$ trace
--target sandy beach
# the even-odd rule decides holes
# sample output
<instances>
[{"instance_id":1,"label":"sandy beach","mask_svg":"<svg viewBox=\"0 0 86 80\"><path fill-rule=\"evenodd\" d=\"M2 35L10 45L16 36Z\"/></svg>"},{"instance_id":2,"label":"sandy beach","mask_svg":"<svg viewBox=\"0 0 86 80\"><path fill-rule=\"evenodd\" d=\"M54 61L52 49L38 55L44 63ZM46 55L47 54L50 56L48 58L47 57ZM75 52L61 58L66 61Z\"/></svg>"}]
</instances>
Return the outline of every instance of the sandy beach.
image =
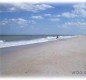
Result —
<instances>
[{"instance_id":1,"label":"sandy beach","mask_svg":"<svg viewBox=\"0 0 86 80\"><path fill-rule=\"evenodd\" d=\"M71 38L69 39L59 40L48 42L37 44L32 45L34 46L28 46L20 48L21 46L2 49L1 52L0 56L1 68L0 67L1 76L39 76L37 77L44 76L42 77L48 76L52 76L50 77L54 76L58 77L59 76L86 76L86 36L79 36L77 37Z\"/></svg>"}]
</instances>

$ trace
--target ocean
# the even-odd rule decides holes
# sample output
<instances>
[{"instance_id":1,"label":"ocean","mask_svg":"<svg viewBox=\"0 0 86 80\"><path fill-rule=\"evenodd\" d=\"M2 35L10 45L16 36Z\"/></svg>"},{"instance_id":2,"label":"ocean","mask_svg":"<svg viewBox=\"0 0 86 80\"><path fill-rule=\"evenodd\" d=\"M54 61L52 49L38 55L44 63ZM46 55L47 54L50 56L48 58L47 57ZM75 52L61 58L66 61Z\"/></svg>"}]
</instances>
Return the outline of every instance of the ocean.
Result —
<instances>
[{"instance_id":1,"label":"ocean","mask_svg":"<svg viewBox=\"0 0 86 80\"><path fill-rule=\"evenodd\" d=\"M30 40L42 38L46 38L48 36L46 35L1 35L0 38L0 40L2 40L6 42L15 41L17 41Z\"/></svg>"},{"instance_id":2,"label":"ocean","mask_svg":"<svg viewBox=\"0 0 86 80\"><path fill-rule=\"evenodd\" d=\"M59 39L65 39L70 38L75 36L58 36L58 39L56 35L1 35L0 38L0 48L10 47L15 46L25 45L30 44L40 43L49 41L53 41Z\"/></svg>"}]
</instances>

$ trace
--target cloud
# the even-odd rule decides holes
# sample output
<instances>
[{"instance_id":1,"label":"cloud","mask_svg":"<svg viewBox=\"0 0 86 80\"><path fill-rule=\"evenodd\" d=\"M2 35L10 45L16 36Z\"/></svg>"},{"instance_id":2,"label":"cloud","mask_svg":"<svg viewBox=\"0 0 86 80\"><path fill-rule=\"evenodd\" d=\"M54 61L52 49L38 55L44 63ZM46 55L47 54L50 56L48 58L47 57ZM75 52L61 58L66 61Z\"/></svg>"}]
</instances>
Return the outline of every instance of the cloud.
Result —
<instances>
[{"instance_id":1,"label":"cloud","mask_svg":"<svg viewBox=\"0 0 86 80\"><path fill-rule=\"evenodd\" d=\"M27 20L20 18L19 17L16 21L16 23L22 27L26 26L28 22ZM15 20L15 19L14 18L14 20Z\"/></svg>"},{"instance_id":2,"label":"cloud","mask_svg":"<svg viewBox=\"0 0 86 80\"><path fill-rule=\"evenodd\" d=\"M66 12L62 13L62 16L68 18L74 18L78 15L72 13Z\"/></svg>"},{"instance_id":3,"label":"cloud","mask_svg":"<svg viewBox=\"0 0 86 80\"><path fill-rule=\"evenodd\" d=\"M86 22L67 22L63 25L70 27L74 26L75 27L86 27Z\"/></svg>"},{"instance_id":4,"label":"cloud","mask_svg":"<svg viewBox=\"0 0 86 80\"><path fill-rule=\"evenodd\" d=\"M53 6L46 4L37 4L23 3L18 3L14 4L13 3L9 4L0 4L0 12L11 12L20 11L24 11L37 12L45 10L52 8L55 8Z\"/></svg>"},{"instance_id":5,"label":"cloud","mask_svg":"<svg viewBox=\"0 0 86 80\"><path fill-rule=\"evenodd\" d=\"M41 16L31 16L32 19L45 19Z\"/></svg>"},{"instance_id":6,"label":"cloud","mask_svg":"<svg viewBox=\"0 0 86 80\"><path fill-rule=\"evenodd\" d=\"M86 17L86 4L84 3L80 3L82 4L76 4L71 7L75 8L70 12L65 12L60 15L67 18L71 18L82 17Z\"/></svg>"},{"instance_id":7,"label":"cloud","mask_svg":"<svg viewBox=\"0 0 86 80\"><path fill-rule=\"evenodd\" d=\"M27 21L31 24L35 24L37 23L33 20L32 20Z\"/></svg>"},{"instance_id":8,"label":"cloud","mask_svg":"<svg viewBox=\"0 0 86 80\"><path fill-rule=\"evenodd\" d=\"M46 17L57 18L61 17L61 15L57 14L59 15L53 14L45 14L42 16Z\"/></svg>"},{"instance_id":9,"label":"cloud","mask_svg":"<svg viewBox=\"0 0 86 80\"><path fill-rule=\"evenodd\" d=\"M17 11L17 8L11 4L0 3L0 12L13 12Z\"/></svg>"},{"instance_id":10,"label":"cloud","mask_svg":"<svg viewBox=\"0 0 86 80\"><path fill-rule=\"evenodd\" d=\"M71 12L73 13L83 17L86 17L86 4L82 3L83 4L77 4L72 7L74 7L74 11Z\"/></svg>"},{"instance_id":11,"label":"cloud","mask_svg":"<svg viewBox=\"0 0 86 80\"><path fill-rule=\"evenodd\" d=\"M60 19L56 18L52 18L48 20L52 21L57 22L55 21L60 21Z\"/></svg>"},{"instance_id":12,"label":"cloud","mask_svg":"<svg viewBox=\"0 0 86 80\"><path fill-rule=\"evenodd\" d=\"M22 18L16 18L18 19L13 18L11 19L5 19L0 21L0 26L7 26L7 25L11 26L18 25L20 27L24 27L28 25L29 24L35 24L37 23L33 20L26 20Z\"/></svg>"},{"instance_id":13,"label":"cloud","mask_svg":"<svg viewBox=\"0 0 86 80\"><path fill-rule=\"evenodd\" d=\"M51 17L53 15L49 14L44 14L45 17Z\"/></svg>"}]
</instances>

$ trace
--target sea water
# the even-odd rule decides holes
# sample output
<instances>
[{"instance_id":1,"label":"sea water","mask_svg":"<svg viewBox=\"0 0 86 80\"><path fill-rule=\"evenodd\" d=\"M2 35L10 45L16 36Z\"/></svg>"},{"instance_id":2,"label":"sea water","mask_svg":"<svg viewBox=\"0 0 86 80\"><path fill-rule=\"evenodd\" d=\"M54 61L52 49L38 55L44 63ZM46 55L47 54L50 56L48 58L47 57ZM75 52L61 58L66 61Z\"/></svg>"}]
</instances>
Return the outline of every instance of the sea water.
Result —
<instances>
[{"instance_id":1,"label":"sea water","mask_svg":"<svg viewBox=\"0 0 86 80\"><path fill-rule=\"evenodd\" d=\"M1 36L0 37L0 48L8 47L17 46L31 44L40 43L49 41L53 41L59 39L65 39L70 38L75 36L58 36L58 39L57 36L43 35L3 35Z\"/></svg>"}]
</instances>

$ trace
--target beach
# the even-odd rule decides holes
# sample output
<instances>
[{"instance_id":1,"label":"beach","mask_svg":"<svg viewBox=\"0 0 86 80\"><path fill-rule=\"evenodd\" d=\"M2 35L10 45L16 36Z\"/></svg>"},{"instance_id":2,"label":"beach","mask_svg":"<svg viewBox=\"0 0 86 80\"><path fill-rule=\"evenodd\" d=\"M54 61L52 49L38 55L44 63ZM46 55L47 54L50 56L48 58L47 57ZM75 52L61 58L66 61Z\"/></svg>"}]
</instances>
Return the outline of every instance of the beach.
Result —
<instances>
[{"instance_id":1,"label":"beach","mask_svg":"<svg viewBox=\"0 0 86 80\"><path fill-rule=\"evenodd\" d=\"M0 59L1 66L0 70L1 76L32 76L37 76L39 77L44 76L42 77L49 76L57 76L55 77L64 76L86 76L86 36L79 36L71 38L67 39L59 40L58 39L54 41L47 42L34 44L32 45L22 46L12 47L0 49L1 50Z\"/></svg>"}]
</instances>

